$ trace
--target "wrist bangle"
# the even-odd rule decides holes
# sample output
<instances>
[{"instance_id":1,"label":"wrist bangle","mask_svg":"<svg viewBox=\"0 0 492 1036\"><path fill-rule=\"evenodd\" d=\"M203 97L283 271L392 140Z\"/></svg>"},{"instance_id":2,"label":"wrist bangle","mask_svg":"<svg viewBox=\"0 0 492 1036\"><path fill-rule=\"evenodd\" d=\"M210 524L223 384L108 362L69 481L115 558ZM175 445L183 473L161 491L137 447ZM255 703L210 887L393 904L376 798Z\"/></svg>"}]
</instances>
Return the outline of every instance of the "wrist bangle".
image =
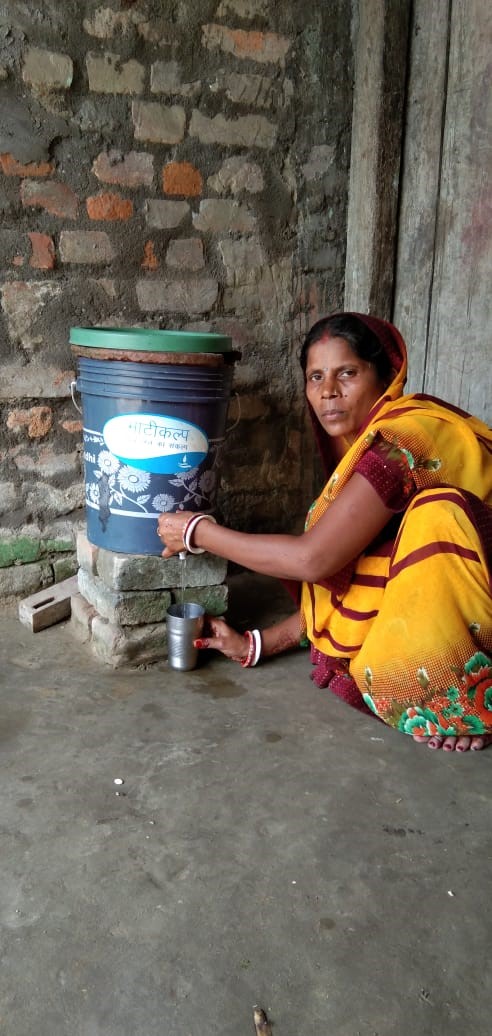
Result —
<instances>
[{"instance_id":1,"label":"wrist bangle","mask_svg":"<svg viewBox=\"0 0 492 1036\"><path fill-rule=\"evenodd\" d=\"M187 551L193 554L199 554L205 552L205 548L193 547L191 544L191 538L194 531L199 522L203 519L206 519L216 524L216 520L211 514L199 513L192 516L186 523L183 532L183 542Z\"/></svg>"},{"instance_id":2,"label":"wrist bangle","mask_svg":"<svg viewBox=\"0 0 492 1036\"><path fill-rule=\"evenodd\" d=\"M240 662L242 667L251 667L256 666L261 656L262 643L260 630L256 629L251 631L245 631L245 636L249 641L248 653L245 659Z\"/></svg>"}]
</instances>

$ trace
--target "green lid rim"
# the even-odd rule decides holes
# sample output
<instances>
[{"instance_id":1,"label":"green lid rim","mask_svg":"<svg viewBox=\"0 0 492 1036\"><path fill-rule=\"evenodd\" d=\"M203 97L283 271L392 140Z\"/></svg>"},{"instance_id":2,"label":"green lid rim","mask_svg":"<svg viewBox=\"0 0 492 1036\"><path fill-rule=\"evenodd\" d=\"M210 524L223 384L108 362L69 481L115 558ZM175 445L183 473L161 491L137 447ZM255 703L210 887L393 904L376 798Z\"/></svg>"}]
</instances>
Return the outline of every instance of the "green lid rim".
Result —
<instances>
[{"instance_id":1,"label":"green lid rim","mask_svg":"<svg viewBox=\"0 0 492 1036\"><path fill-rule=\"evenodd\" d=\"M232 339L228 336L217 333L165 330L141 328L71 327L70 332L70 344L88 348L154 352L226 353L232 351Z\"/></svg>"}]
</instances>

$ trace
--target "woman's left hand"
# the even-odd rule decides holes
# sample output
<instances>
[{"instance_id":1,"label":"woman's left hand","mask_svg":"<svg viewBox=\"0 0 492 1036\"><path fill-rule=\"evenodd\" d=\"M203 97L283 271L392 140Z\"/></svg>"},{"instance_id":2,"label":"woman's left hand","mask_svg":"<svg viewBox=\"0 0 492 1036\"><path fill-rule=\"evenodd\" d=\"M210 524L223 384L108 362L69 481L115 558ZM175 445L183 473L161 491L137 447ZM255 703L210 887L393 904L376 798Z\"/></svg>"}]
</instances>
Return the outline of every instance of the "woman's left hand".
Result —
<instances>
[{"instance_id":1,"label":"woman's left hand","mask_svg":"<svg viewBox=\"0 0 492 1036\"><path fill-rule=\"evenodd\" d=\"M175 513L165 512L160 515L157 524L157 533L165 548L162 553L163 558L168 558L186 549L183 539L184 530L189 519L193 516L193 512L185 511L180 511Z\"/></svg>"}]
</instances>

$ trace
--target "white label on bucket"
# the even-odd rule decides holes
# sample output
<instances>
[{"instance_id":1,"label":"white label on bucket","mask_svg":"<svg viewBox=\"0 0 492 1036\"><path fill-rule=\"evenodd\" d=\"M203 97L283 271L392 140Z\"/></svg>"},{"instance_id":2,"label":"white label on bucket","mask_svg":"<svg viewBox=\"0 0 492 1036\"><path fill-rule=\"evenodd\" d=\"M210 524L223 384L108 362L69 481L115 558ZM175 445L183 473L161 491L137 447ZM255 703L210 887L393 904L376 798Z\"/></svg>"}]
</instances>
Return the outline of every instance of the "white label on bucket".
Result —
<instances>
[{"instance_id":1,"label":"white label on bucket","mask_svg":"<svg viewBox=\"0 0 492 1036\"><path fill-rule=\"evenodd\" d=\"M188 422L168 416L138 413L121 415L112 418L105 423L103 430L104 440L109 450L122 462L145 471L166 474L182 472L198 466L208 454L208 438L200 428Z\"/></svg>"}]
</instances>

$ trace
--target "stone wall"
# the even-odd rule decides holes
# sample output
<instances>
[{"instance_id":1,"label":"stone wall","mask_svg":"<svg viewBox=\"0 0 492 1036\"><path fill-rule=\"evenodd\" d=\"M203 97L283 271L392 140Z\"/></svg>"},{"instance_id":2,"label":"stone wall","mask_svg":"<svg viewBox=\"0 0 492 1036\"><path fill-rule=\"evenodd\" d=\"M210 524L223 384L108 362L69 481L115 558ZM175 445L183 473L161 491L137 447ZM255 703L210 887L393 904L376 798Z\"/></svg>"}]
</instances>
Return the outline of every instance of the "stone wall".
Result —
<instances>
[{"instance_id":1,"label":"stone wall","mask_svg":"<svg viewBox=\"0 0 492 1036\"><path fill-rule=\"evenodd\" d=\"M214 331L230 334L243 359L236 367L230 422L238 422L227 439L219 503L220 514L230 525L247 530L287 529L300 524L312 491L312 457L297 366L297 350L304 334L317 316L342 304L352 88L350 6L340 0L303 6L295 0L220 0L61 2L0 3L0 594L26 594L70 574L76 567L76 531L85 528L81 422L69 392L75 368L69 345L70 326L125 326Z\"/></svg>"}]
</instances>

